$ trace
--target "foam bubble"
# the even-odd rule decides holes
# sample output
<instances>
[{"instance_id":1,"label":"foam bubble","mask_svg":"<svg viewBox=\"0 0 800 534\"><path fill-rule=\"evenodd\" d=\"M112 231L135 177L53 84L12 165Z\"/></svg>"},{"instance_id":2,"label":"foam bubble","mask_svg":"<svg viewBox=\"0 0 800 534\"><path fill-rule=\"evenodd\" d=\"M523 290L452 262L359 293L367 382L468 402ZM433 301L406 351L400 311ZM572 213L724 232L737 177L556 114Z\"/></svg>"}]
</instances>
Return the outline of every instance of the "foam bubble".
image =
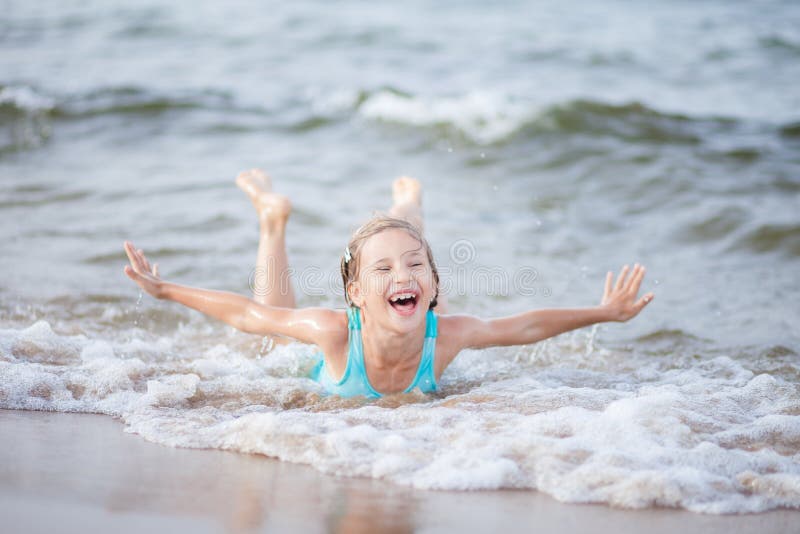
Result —
<instances>
[{"instance_id":1,"label":"foam bubble","mask_svg":"<svg viewBox=\"0 0 800 534\"><path fill-rule=\"evenodd\" d=\"M120 340L59 335L44 321L25 329L0 331L0 408L97 412L120 416L129 431L164 445L222 449L259 454L310 465L325 473L379 478L419 488L461 490L512 488L538 489L566 502L593 502L628 508L668 506L709 513L739 513L800 506L800 398L797 385L777 372L766 372L746 358L648 355L597 348L589 356L573 335L554 339L531 356L517 350L465 351L446 372L441 396L402 395L373 402L322 396L319 386L305 377L315 361L313 348L297 345L281 346L260 358L256 341L248 353L244 336L225 334L225 343L203 345L195 340L220 339L219 333L184 326L171 338L122 335ZM788 353L778 366L794 377L798 367Z\"/></svg>"},{"instance_id":2,"label":"foam bubble","mask_svg":"<svg viewBox=\"0 0 800 534\"><path fill-rule=\"evenodd\" d=\"M55 334L47 321L38 321L30 327L9 336L11 356L21 360L57 364L68 364L79 358L81 344L86 340L81 336L68 337Z\"/></svg>"}]
</instances>

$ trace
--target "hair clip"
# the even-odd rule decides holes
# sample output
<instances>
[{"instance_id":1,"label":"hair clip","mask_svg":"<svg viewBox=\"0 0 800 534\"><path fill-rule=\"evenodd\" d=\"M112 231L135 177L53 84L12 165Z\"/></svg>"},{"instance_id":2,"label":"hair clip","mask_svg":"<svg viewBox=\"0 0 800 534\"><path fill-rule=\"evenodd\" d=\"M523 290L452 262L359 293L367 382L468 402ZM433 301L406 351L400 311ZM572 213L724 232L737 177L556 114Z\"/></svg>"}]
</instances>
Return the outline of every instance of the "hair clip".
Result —
<instances>
[{"instance_id":1,"label":"hair clip","mask_svg":"<svg viewBox=\"0 0 800 534\"><path fill-rule=\"evenodd\" d=\"M347 247L346 246L344 255L345 263L349 263L351 260L352 259L349 247Z\"/></svg>"}]
</instances>

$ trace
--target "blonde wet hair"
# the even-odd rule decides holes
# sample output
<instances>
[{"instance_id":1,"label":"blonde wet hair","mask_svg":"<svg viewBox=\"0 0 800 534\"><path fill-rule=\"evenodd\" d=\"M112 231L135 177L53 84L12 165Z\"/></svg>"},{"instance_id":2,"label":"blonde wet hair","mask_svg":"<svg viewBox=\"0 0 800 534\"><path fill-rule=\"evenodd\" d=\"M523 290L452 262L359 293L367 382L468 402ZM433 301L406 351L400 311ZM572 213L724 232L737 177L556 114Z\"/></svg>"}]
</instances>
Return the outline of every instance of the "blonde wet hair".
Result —
<instances>
[{"instance_id":1,"label":"blonde wet hair","mask_svg":"<svg viewBox=\"0 0 800 534\"><path fill-rule=\"evenodd\" d=\"M437 304L439 289L439 276L430 246L419 230L406 220L383 214L378 214L357 229L351 237L341 259L340 266L344 290L344 296L348 306L354 307L347 290L350 284L357 279L360 271L360 257L365 242L371 237L387 230L398 229L406 231L409 235L418 241L426 254L431 267L436 289L436 293L430 304L429 309L433 309Z\"/></svg>"}]
</instances>

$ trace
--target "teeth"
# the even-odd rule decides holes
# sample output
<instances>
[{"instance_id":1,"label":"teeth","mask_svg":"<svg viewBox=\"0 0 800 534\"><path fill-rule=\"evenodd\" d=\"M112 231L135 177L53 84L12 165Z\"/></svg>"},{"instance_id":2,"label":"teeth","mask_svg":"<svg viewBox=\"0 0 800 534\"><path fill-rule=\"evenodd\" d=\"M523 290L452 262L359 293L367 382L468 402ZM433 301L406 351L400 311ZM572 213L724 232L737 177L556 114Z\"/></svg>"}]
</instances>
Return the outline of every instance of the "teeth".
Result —
<instances>
[{"instance_id":1,"label":"teeth","mask_svg":"<svg viewBox=\"0 0 800 534\"><path fill-rule=\"evenodd\" d=\"M401 293L390 298L391 302L396 302L401 299L406 299L415 297L413 293Z\"/></svg>"}]
</instances>

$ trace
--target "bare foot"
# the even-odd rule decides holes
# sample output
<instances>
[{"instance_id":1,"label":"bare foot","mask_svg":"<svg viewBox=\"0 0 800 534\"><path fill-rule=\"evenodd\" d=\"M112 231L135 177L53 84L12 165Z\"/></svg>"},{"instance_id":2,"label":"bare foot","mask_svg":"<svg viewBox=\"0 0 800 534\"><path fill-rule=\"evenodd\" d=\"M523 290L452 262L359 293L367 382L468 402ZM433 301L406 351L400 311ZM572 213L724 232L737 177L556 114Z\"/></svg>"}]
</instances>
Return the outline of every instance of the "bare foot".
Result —
<instances>
[{"instance_id":1,"label":"bare foot","mask_svg":"<svg viewBox=\"0 0 800 534\"><path fill-rule=\"evenodd\" d=\"M392 186L393 192L393 201L395 206L411 203L421 207L421 184L414 178L403 176L395 179Z\"/></svg>"},{"instance_id":2,"label":"bare foot","mask_svg":"<svg viewBox=\"0 0 800 534\"><path fill-rule=\"evenodd\" d=\"M235 181L237 186L247 194L257 211L262 228L268 231L281 230L285 228L286 222L291 212L291 203L287 197L273 192L270 177L260 169L253 169L239 173Z\"/></svg>"},{"instance_id":3,"label":"bare foot","mask_svg":"<svg viewBox=\"0 0 800 534\"><path fill-rule=\"evenodd\" d=\"M414 225L421 231L423 230L423 224L421 206L422 187L419 181L411 177L403 176L395 180L392 185L393 197L393 205L389 212L394 216L405 219Z\"/></svg>"}]
</instances>

